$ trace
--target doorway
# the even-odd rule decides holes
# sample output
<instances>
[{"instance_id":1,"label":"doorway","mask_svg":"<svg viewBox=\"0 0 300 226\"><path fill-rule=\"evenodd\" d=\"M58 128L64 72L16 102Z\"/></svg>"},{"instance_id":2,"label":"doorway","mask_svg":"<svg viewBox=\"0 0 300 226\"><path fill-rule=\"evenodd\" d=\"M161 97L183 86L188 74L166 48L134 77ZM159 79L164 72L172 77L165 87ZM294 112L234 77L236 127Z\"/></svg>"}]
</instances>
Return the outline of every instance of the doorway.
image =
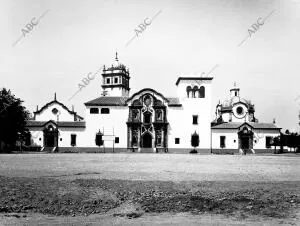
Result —
<instances>
[{"instance_id":1,"label":"doorway","mask_svg":"<svg viewBox=\"0 0 300 226\"><path fill-rule=\"evenodd\" d=\"M239 141L239 149L247 150L249 149L253 149L253 132L246 127L245 127L238 133Z\"/></svg>"},{"instance_id":2,"label":"doorway","mask_svg":"<svg viewBox=\"0 0 300 226\"><path fill-rule=\"evenodd\" d=\"M246 137L241 137L240 140L240 145L241 149L249 149L250 145L249 144L249 140L250 140L248 136Z\"/></svg>"},{"instance_id":3,"label":"doorway","mask_svg":"<svg viewBox=\"0 0 300 226\"><path fill-rule=\"evenodd\" d=\"M56 129L51 125L49 126L44 131L44 146L47 147L56 147L58 143L58 133L57 129Z\"/></svg>"},{"instance_id":4,"label":"doorway","mask_svg":"<svg viewBox=\"0 0 300 226\"><path fill-rule=\"evenodd\" d=\"M143 137L142 138L142 147L145 148L152 148L152 137L150 133L145 133Z\"/></svg>"}]
</instances>

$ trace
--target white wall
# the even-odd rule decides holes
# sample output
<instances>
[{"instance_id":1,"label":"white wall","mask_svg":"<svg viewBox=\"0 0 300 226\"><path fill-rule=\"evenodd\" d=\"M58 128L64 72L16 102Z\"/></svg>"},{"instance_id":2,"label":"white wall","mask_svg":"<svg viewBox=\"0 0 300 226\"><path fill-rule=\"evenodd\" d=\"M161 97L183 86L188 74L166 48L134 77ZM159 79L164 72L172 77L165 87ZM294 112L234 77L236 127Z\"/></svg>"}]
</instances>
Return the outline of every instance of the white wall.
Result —
<instances>
[{"instance_id":1,"label":"white wall","mask_svg":"<svg viewBox=\"0 0 300 226\"><path fill-rule=\"evenodd\" d=\"M253 148L256 149L266 149L266 138L267 136L276 137L280 135L279 131L267 130L254 130L254 135L253 140L254 140L253 144ZM275 149L275 147L273 146L271 146L271 149ZM256 141L258 143L255 143L255 139Z\"/></svg>"},{"instance_id":2,"label":"white wall","mask_svg":"<svg viewBox=\"0 0 300 226\"><path fill-rule=\"evenodd\" d=\"M42 132L40 128L30 128L30 130L29 130L31 134L31 144L35 146L40 146L40 147L44 146L44 141L43 130Z\"/></svg>"},{"instance_id":3,"label":"white wall","mask_svg":"<svg viewBox=\"0 0 300 226\"><path fill-rule=\"evenodd\" d=\"M58 138L59 145L57 146L62 147L71 147L71 134L76 134L76 146L79 147L84 147L83 142L85 139L85 128L58 128L59 130L59 140ZM44 145L44 135L42 130L40 129L42 128L30 128L31 137L33 146L39 146L43 147Z\"/></svg>"},{"instance_id":4,"label":"white wall","mask_svg":"<svg viewBox=\"0 0 300 226\"><path fill-rule=\"evenodd\" d=\"M128 90L127 92L124 88L120 87L115 87L113 88L104 88L103 92L104 91L107 91L107 96L128 96Z\"/></svg>"},{"instance_id":5,"label":"white wall","mask_svg":"<svg viewBox=\"0 0 300 226\"><path fill-rule=\"evenodd\" d=\"M177 93L179 97L182 108L169 107L168 112L168 120L170 124L169 144L169 148L184 148L191 147L191 135L196 131L199 135L200 143L198 148L209 149L211 144L210 139L210 134L211 128L210 124L211 120L211 80L204 80L196 82L196 80L181 80L177 87ZM191 86L192 87L196 85L205 87L205 98L187 98L186 87ZM193 115L198 115L198 125L193 125ZM175 139L176 137L180 138L180 144L175 144Z\"/></svg>"},{"instance_id":6,"label":"white wall","mask_svg":"<svg viewBox=\"0 0 300 226\"><path fill-rule=\"evenodd\" d=\"M213 129L212 132L212 148L215 149L220 149L220 138L221 136L225 136L225 145L224 149L238 149L238 138L237 129L233 130L221 129Z\"/></svg>"},{"instance_id":7,"label":"white wall","mask_svg":"<svg viewBox=\"0 0 300 226\"><path fill-rule=\"evenodd\" d=\"M106 135L113 135L113 131L115 136L115 137L119 137L119 144L115 143L114 146L116 148L120 147L124 148L127 147L127 126L126 121L127 123L129 111L127 106L117 106L99 107L99 114L90 114L90 108L89 105L86 109L86 129L82 143L81 142L82 146L91 147L97 147L95 143L95 135L99 130ZM104 142L105 147L112 147L114 142L107 140L112 140L112 136L106 136L102 138L107 141ZM101 114L101 108L110 108L110 114Z\"/></svg>"},{"instance_id":8,"label":"white wall","mask_svg":"<svg viewBox=\"0 0 300 226\"><path fill-rule=\"evenodd\" d=\"M69 113L69 112L60 105L56 103L53 103L45 109L39 114L36 114L36 116L35 120L38 121L47 121L52 120L57 121L57 115L56 115L52 113L52 109L56 108L59 112L60 110L59 121L74 121L74 115Z\"/></svg>"},{"instance_id":9,"label":"white wall","mask_svg":"<svg viewBox=\"0 0 300 226\"><path fill-rule=\"evenodd\" d=\"M237 129L213 129L212 132L212 148L215 149L220 149L220 136L225 136L225 149L238 149L238 138ZM266 146L266 137L268 136L275 137L281 134L276 130L253 130L254 134L253 139L253 149L267 149ZM271 147L270 149L274 149L276 147L272 146ZM236 140L236 142L233 141Z\"/></svg>"},{"instance_id":10,"label":"white wall","mask_svg":"<svg viewBox=\"0 0 300 226\"><path fill-rule=\"evenodd\" d=\"M85 138L85 132L84 128L59 128L59 142L58 146L61 147L71 147L71 134L76 134L76 146L74 147L83 147L84 142ZM61 139L63 140L60 140Z\"/></svg>"},{"instance_id":11,"label":"white wall","mask_svg":"<svg viewBox=\"0 0 300 226\"><path fill-rule=\"evenodd\" d=\"M190 142L188 146L185 146L186 142L187 143L185 136L182 132L182 123L181 121L183 117L183 108L181 107L169 107L167 110L167 119L169 123L168 130L169 134L168 135L168 147L171 148L176 148L191 147L191 146ZM180 138L180 142L179 144L175 144L175 138ZM189 134L189 139L191 135L192 134Z\"/></svg>"}]
</instances>

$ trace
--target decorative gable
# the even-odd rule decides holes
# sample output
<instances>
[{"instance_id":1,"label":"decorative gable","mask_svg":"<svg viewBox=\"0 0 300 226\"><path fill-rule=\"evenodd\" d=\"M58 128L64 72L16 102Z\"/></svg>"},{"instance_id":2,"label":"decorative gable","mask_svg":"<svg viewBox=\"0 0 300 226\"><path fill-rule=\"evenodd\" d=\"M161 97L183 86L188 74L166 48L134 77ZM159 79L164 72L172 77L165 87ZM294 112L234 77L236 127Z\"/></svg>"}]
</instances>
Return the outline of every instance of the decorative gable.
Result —
<instances>
[{"instance_id":1,"label":"decorative gable","mask_svg":"<svg viewBox=\"0 0 300 226\"><path fill-rule=\"evenodd\" d=\"M54 100L46 104L40 109L34 112L34 120L39 121L47 121L51 120L56 121L80 121L84 119L73 110L70 110L70 109L60 102L56 100L56 96L55 94Z\"/></svg>"}]
</instances>

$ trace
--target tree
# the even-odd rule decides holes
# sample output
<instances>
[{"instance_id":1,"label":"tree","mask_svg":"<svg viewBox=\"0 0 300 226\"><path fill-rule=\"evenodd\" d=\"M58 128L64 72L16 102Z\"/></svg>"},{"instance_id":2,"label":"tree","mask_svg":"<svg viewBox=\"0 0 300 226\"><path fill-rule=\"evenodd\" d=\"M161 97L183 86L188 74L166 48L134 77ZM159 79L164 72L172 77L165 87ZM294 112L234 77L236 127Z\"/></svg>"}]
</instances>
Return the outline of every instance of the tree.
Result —
<instances>
[{"instance_id":1,"label":"tree","mask_svg":"<svg viewBox=\"0 0 300 226\"><path fill-rule=\"evenodd\" d=\"M194 148L190 153L197 153L197 151L198 150L194 149L199 146L199 136L196 132L196 131L192 134L191 139L191 144Z\"/></svg>"},{"instance_id":2,"label":"tree","mask_svg":"<svg viewBox=\"0 0 300 226\"><path fill-rule=\"evenodd\" d=\"M5 148L11 147L15 146L16 142L20 136L20 134L22 138L27 131L28 130L25 128L26 122L29 118L29 113L24 106L22 106L23 101L21 99L17 98L12 94L10 90L3 88L0 92L0 152L3 152Z\"/></svg>"}]
</instances>

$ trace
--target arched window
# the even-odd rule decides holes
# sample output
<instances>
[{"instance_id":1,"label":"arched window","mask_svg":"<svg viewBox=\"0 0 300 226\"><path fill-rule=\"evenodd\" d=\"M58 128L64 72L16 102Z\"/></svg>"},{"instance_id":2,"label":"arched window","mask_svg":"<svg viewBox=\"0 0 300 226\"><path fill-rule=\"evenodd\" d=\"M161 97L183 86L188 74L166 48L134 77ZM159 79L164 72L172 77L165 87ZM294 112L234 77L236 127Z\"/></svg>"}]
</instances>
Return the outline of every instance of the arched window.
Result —
<instances>
[{"instance_id":1,"label":"arched window","mask_svg":"<svg viewBox=\"0 0 300 226\"><path fill-rule=\"evenodd\" d=\"M134 120L138 120L139 118L139 110L133 110L132 113L132 117Z\"/></svg>"},{"instance_id":2,"label":"arched window","mask_svg":"<svg viewBox=\"0 0 300 226\"><path fill-rule=\"evenodd\" d=\"M156 110L156 120L159 121L163 120L163 117L162 110Z\"/></svg>"},{"instance_id":3,"label":"arched window","mask_svg":"<svg viewBox=\"0 0 300 226\"><path fill-rule=\"evenodd\" d=\"M196 98L196 94L198 90L198 86L194 86L193 89L192 97L195 98Z\"/></svg>"},{"instance_id":4,"label":"arched window","mask_svg":"<svg viewBox=\"0 0 300 226\"><path fill-rule=\"evenodd\" d=\"M199 97L201 98L205 98L205 87L203 86L201 86L199 92Z\"/></svg>"},{"instance_id":5,"label":"arched window","mask_svg":"<svg viewBox=\"0 0 300 226\"><path fill-rule=\"evenodd\" d=\"M191 86L189 86L186 88L187 96L189 99L191 96L190 97L192 89Z\"/></svg>"},{"instance_id":6,"label":"arched window","mask_svg":"<svg viewBox=\"0 0 300 226\"><path fill-rule=\"evenodd\" d=\"M52 132L53 130L54 132L54 127L51 125L50 124L47 128L48 130Z\"/></svg>"},{"instance_id":7,"label":"arched window","mask_svg":"<svg viewBox=\"0 0 300 226\"><path fill-rule=\"evenodd\" d=\"M110 113L109 108L101 108L101 114L109 114Z\"/></svg>"}]
</instances>

